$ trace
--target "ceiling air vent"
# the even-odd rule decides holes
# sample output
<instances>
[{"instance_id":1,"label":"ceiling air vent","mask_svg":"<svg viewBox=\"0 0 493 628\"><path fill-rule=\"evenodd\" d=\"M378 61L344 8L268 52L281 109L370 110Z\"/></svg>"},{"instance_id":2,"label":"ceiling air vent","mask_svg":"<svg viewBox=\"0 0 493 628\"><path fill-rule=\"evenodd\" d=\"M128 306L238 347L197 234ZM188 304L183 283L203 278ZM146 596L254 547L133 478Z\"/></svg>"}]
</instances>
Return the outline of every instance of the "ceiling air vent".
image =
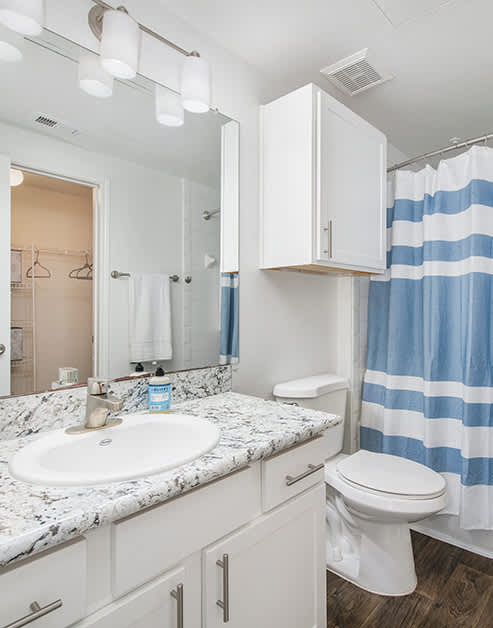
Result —
<instances>
[{"instance_id":1,"label":"ceiling air vent","mask_svg":"<svg viewBox=\"0 0 493 628\"><path fill-rule=\"evenodd\" d=\"M42 125L52 128L58 125L57 121L42 114L40 114L35 118L35 122Z\"/></svg>"},{"instance_id":2,"label":"ceiling air vent","mask_svg":"<svg viewBox=\"0 0 493 628\"><path fill-rule=\"evenodd\" d=\"M79 130L68 123L61 120L54 116L39 112L37 112L31 119L35 126L40 125L48 132L49 131L61 139L67 140L80 134Z\"/></svg>"},{"instance_id":3,"label":"ceiling air vent","mask_svg":"<svg viewBox=\"0 0 493 628\"><path fill-rule=\"evenodd\" d=\"M366 48L327 67L322 69L321 73L339 89L345 93L353 96L385 82L389 80L393 77L376 69L368 60L368 49Z\"/></svg>"}]
</instances>

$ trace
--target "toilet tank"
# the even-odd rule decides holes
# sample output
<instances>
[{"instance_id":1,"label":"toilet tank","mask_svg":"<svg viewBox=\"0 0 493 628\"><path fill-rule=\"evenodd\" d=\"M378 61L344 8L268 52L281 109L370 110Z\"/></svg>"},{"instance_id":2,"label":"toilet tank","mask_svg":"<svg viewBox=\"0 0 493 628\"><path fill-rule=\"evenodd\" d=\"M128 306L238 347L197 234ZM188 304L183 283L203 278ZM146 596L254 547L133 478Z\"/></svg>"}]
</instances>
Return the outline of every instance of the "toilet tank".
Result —
<instances>
[{"instance_id":1,"label":"toilet tank","mask_svg":"<svg viewBox=\"0 0 493 628\"><path fill-rule=\"evenodd\" d=\"M327 430L324 436L326 443L327 459L342 451L343 445L347 393L349 386L348 382L345 378L332 374L327 373L281 383L274 386L273 395L277 401L338 415L342 418L342 423Z\"/></svg>"}]
</instances>

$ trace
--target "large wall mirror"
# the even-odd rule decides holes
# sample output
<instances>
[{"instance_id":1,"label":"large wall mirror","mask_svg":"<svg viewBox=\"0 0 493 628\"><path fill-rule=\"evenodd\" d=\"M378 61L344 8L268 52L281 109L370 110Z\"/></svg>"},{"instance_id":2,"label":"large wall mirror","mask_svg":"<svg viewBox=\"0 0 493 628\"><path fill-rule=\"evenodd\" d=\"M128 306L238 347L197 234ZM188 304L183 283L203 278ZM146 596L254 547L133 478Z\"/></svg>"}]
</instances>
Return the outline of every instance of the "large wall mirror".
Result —
<instances>
[{"instance_id":1,"label":"large wall mirror","mask_svg":"<svg viewBox=\"0 0 493 628\"><path fill-rule=\"evenodd\" d=\"M157 120L175 94L138 74L133 81L114 81L112 97L97 98L79 89L79 64L90 52L47 30L34 41L26 40L21 63L0 63L1 90L0 109L0 345L0 395L26 394L85 382L91 374L117 378L150 371L157 361L167 372L237 361L238 357L238 123L217 112L185 114L183 126L165 126Z\"/></svg>"}]
</instances>

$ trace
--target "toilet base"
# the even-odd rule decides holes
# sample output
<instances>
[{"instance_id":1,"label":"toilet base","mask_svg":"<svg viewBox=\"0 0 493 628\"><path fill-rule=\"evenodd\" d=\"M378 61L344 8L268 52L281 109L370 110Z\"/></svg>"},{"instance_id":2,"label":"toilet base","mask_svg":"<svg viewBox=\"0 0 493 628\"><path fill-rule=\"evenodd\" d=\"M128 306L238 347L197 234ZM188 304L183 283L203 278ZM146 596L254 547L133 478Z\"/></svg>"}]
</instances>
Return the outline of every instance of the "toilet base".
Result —
<instances>
[{"instance_id":1,"label":"toilet base","mask_svg":"<svg viewBox=\"0 0 493 628\"><path fill-rule=\"evenodd\" d=\"M417 583L409 525L407 522L389 522L377 521L353 510L349 510L338 495L333 495L333 501L329 498L327 502L327 520L326 561L328 569L363 589L376 594L388 596L401 596L410 594L415 590Z\"/></svg>"},{"instance_id":2,"label":"toilet base","mask_svg":"<svg viewBox=\"0 0 493 628\"><path fill-rule=\"evenodd\" d=\"M327 568L334 573L344 578L363 589L376 594L387 596L402 596L411 594L415 590L417 583L409 528L408 524L385 524L381 522L371 522L365 521L361 531L359 551L342 555L342 559L337 561L330 559L330 547L328 547Z\"/></svg>"},{"instance_id":3,"label":"toilet base","mask_svg":"<svg viewBox=\"0 0 493 628\"><path fill-rule=\"evenodd\" d=\"M385 592L380 590L373 590L373 589L363 585L361 582L347 574L343 569L339 570L332 565L327 563L327 569L334 574L343 578L352 584L360 588L361 589L373 594L389 597L400 597L409 595L413 593L416 587L416 584L411 590L407 591L396 593Z\"/></svg>"}]
</instances>

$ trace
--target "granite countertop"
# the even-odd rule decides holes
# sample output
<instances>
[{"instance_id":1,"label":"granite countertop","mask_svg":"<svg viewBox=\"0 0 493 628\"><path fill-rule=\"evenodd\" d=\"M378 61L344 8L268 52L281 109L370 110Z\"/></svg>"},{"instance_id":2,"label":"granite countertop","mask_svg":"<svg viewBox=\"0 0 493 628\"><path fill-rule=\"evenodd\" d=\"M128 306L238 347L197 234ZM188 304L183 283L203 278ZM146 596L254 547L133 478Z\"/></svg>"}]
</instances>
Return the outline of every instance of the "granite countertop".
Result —
<instances>
[{"instance_id":1,"label":"granite countertop","mask_svg":"<svg viewBox=\"0 0 493 628\"><path fill-rule=\"evenodd\" d=\"M196 400L185 401L174 404L173 410L209 419L220 428L221 436L218 444L213 450L192 462L158 474L128 481L91 487L49 488L28 484L14 479L8 472L8 462L15 452L40 436L32 436L0 441L0 566L4 566L64 542L98 526L102 526L143 509L162 502L254 462L306 440L324 431L327 427L341 423L339 417L321 412L269 401L236 393L228 392Z\"/></svg>"}]
</instances>

